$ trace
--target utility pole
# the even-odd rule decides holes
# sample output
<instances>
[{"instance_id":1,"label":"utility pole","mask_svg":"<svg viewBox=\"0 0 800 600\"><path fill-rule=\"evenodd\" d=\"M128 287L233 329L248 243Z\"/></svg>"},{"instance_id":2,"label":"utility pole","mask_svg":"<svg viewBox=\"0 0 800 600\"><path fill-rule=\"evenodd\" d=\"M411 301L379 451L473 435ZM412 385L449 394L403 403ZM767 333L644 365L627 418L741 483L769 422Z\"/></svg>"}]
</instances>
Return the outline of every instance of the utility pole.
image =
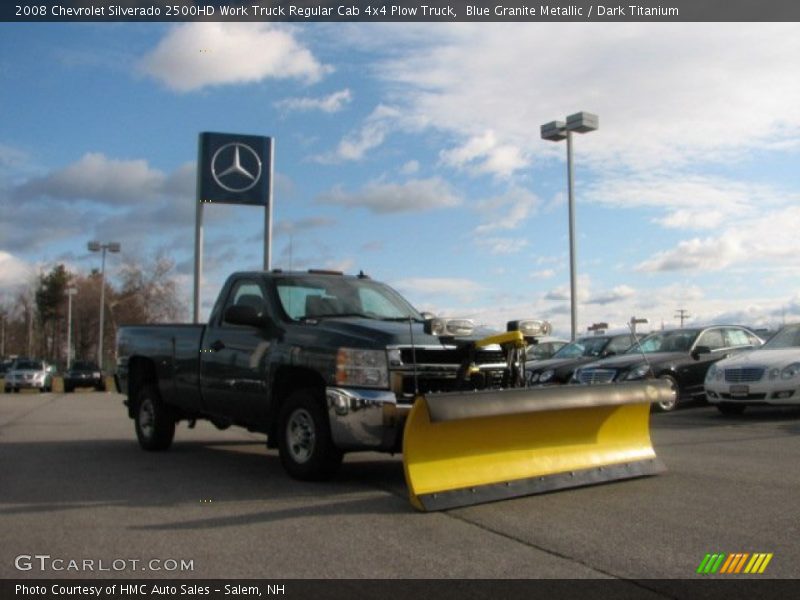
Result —
<instances>
[{"instance_id":1,"label":"utility pole","mask_svg":"<svg viewBox=\"0 0 800 600\"><path fill-rule=\"evenodd\" d=\"M680 319L680 323L681 329L684 325L684 321L690 318L691 317L686 310L687 309L680 308L682 309L677 309L675 316L675 318L679 318Z\"/></svg>"}]
</instances>

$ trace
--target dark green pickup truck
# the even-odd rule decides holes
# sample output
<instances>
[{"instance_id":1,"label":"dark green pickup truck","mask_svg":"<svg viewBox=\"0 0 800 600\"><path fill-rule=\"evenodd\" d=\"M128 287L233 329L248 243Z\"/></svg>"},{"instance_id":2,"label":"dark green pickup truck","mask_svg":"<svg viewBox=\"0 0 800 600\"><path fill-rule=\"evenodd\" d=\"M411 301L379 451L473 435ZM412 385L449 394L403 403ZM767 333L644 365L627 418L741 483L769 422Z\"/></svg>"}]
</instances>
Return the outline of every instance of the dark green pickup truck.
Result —
<instances>
[{"instance_id":1,"label":"dark green pickup truck","mask_svg":"<svg viewBox=\"0 0 800 600\"><path fill-rule=\"evenodd\" d=\"M477 347L469 343L493 332L477 331L457 338L447 330L431 331L431 324L393 289L366 276L349 276L325 271L275 272L240 272L228 277L206 325L154 325L121 327L118 336L118 387L127 397L126 404L142 448L159 451L170 447L178 420L208 419L220 428L236 425L267 434L267 447L278 448L282 464L291 476L302 479L321 479L332 474L346 452L361 450L400 452L404 421L417 393L453 391L463 383L463 364L469 364L469 389L500 387L508 364L499 346Z\"/></svg>"}]
</instances>

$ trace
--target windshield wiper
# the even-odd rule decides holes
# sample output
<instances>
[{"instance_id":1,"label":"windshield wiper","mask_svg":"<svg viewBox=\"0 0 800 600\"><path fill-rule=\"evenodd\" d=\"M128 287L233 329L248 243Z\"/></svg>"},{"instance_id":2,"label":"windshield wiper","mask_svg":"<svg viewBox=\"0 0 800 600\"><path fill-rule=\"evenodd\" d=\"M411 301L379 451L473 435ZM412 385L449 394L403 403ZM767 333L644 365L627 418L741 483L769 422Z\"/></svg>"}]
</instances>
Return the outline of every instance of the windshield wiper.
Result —
<instances>
[{"instance_id":1,"label":"windshield wiper","mask_svg":"<svg viewBox=\"0 0 800 600\"><path fill-rule=\"evenodd\" d=\"M301 317L300 320L304 321L343 317L355 317L371 319L377 318L373 315L357 312L349 312L347 313L333 313L308 316Z\"/></svg>"}]
</instances>

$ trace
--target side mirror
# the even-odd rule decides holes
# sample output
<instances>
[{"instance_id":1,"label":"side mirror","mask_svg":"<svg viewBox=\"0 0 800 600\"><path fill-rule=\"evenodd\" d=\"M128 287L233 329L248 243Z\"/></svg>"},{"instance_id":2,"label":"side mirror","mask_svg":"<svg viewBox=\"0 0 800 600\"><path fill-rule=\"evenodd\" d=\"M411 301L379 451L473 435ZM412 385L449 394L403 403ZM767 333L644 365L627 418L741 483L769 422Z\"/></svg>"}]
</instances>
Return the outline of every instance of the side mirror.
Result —
<instances>
[{"instance_id":1,"label":"side mirror","mask_svg":"<svg viewBox=\"0 0 800 600\"><path fill-rule=\"evenodd\" d=\"M602 357L606 357L615 356L616 354L617 353L613 350L604 350L601 355Z\"/></svg>"},{"instance_id":2,"label":"side mirror","mask_svg":"<svg viewBox=\"0 0 800 600\"><path fill-rule=\"evenodd\" d=\"M704 354L711 354L711 348L707 346L698 346L692 351L691 355L694 360L699 360L700 356Z\"/></svg>"},{"instance_id":3,"label":"side mirror","mask_svg":"<svg viewBox=\"0 0 800 600\"><path fill-rule=\"evenodd\" d=\"M227 308L224 313L224 321L231 324L256 327L260 328L266 325L267 319L252 306L244 305L232 305Z\"/></svg>"}]
</instances>

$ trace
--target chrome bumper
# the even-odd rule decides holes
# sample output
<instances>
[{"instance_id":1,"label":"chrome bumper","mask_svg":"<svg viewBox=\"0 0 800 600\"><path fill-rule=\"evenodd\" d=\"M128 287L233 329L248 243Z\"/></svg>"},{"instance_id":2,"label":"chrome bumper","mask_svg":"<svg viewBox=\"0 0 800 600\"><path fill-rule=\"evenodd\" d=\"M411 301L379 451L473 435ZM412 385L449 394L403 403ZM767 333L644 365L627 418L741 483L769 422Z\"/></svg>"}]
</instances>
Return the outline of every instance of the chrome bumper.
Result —
<instances>
[{"instance_id":1,"label":"chrome bumper","mask_svg":"<svg viewBox=\"0 0 800 600\"><path fill-rule=\"evenodd\" d=\"M398 405L395 393L385 390L349 389L329 386L326 390L326 399L333 443L342 450L374 450L396 452L401 450L403 427L411 405Z\"/></svg>"}]
</instances>

